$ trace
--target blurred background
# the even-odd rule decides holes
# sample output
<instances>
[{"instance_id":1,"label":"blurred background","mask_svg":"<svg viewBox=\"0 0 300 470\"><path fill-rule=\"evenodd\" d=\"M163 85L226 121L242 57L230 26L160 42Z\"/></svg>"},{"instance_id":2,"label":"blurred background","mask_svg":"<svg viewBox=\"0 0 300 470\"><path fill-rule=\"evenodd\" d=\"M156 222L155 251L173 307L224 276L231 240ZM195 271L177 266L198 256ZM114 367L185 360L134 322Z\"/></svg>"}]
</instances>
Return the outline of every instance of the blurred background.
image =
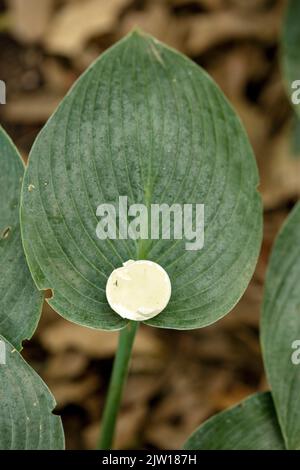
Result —
<instances>
[{"instance_id":1,"label":"blurred background","mask_svg":"<svg viewBox=\"0 0 300 470\"><path fill-rule=\"evenodd\" d=\"M131 367L131 372L125 392L118 426L116 448L178 449L192 430L212 414L234 404L253 392L268 388L263 371L259 341L259 316L266 265L274 238L292 206L300 196L300 157L293 142L294 114L284 86L280 64L280 34L286 1L279 0L0 0L0 78L7 84L7 104L0 106L0 122L15 141L25 160L38 132L75 80L96 57L137 25L166 43L186 54L210 73L230 100L244 123L256 155L261 178L260 190L263 198L265 213L264 241L257 269L245 294L232 313L211 327L188 332L178 332L142 327L137 337ZM57 410L62 416L69 449L89 449L95 446L103 404L117 340L117 334L91 330L67 322L45 305L39 327L32 341L24 346L24 355L49 385L58 403Z\"/></svg>"}]
</instances>

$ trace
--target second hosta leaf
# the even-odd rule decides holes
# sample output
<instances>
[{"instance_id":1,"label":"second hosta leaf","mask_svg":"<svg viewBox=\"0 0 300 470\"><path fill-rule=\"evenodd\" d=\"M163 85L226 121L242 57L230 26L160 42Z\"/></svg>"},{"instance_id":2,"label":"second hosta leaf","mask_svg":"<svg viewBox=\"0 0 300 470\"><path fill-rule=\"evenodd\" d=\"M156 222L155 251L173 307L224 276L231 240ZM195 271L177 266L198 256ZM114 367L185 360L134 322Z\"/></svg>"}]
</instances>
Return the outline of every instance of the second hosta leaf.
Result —
<instances>
[{"instance_id":1,"label":"second hosta leaf","mask_svg":"<svg viewBox=\"0 0 300 470\"><path fill-rule=\"evenodd\" d=\"M43 300L42 294L36 289L28 268L22 246L19 221L19 202L24 171L24 165L15 147L4 130L0 126L0 333L8 339L19 351L22 347L22 340L30 339L35 330L39 318Z\"/></svg>"},{"instance_id":2,"label":"second hosta leaf","mask_svg":"<svg viewBox=\"0 0 300 470\"><path fill-rule=\"evenodd\" d=\"M190 437L186 442L184 446L185 450L285 450L284 442L277 419L271 394L268 392L255 394L249 397L237 405L227 410L221 412L209 419L198 428Z\"/></svg>"},{"instance_id":3,"label":"second hosta leaf","mask_svg":"<svg viewBox=\"0 0 300 470\"><path fill-rule=\"evenodd\" d=\"M148 258L161 264L168 273L172 283L172 298L166 310L147 323L155 326L184 329L201 327L212 323L227 313L241 297L252 275L260 247L262 218L260 197L257 192L258 172L248 140L239 120L217 86L202 69L182 55L144 34L135 32L102 55L77 82L40 134L32 150L24 182L21 216L23 239L31 271L39 289L51 288L54 292L50 303L59 313L72 321L97 328L116 329L124 327L126 322L109 308L105 294L106 280L112 270L131 258ZM96 208L103 203L118 203L119 196L128 196L128 204L143 203L149 208L151 204L205 204L205 244L202 250L186 251L185 240L99 240L96 235Z\"/></svg>"},{"instance_id":4,"label":"second hosta leaf","mask_svg":"<svg viewBox=\"0 0 300 470\"><path fill-rule=\"evenodd\" d=\"M278 237L273 250L267 274L261 324L261 339L265 366L279 420L286 443L288 449L300 449L300 408L299 404L300 388L300 381L299 364L293 362L293 352L296 344L299 350L300 330L300 203L299 202L289 217Z\"/></svg>"},{"instance_id":5,"label":"second hosta leaf","mask_svg":"<svg viewBox=\"0 0 300 470\"><path fill-rule=\"evenodd\" d=\"M54 398L45 384L33 369L27 364L19 353L0 335L1 356L0 369L0 395L1 399L0 418L0 450L60 450L64 449L64 436L61 419L60 417L53 414L53 410L56 404Z\"/></svg>"}]
</instances>

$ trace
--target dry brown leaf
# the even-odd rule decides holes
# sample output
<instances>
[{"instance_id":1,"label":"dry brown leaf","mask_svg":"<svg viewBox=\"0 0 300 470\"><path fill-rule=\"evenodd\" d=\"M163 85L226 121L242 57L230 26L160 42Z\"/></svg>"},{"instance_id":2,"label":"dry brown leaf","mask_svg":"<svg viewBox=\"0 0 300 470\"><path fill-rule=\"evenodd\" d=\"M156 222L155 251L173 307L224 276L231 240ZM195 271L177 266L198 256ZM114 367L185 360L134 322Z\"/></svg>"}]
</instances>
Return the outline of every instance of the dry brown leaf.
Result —
<instances>
[{"instance_id":1,"label":"dry brown leaf","mask_svg":"<svg viewBox=\"0 0 300 470\"><path fill-rule=\"evenodd\" d=\"M261 380L261 381L259 385L259 391L265 391L269 390L269 386L266 376L264 375Z\"/></svg>"},{"instance_id":2,"label":"dry brown leaf","mask_svg":"<svg viewBox=\"0 0 300 470\"><path fill-rule=\"evenodd\" d=\"M150 443L151 445L163 450L174 450L182 448L183 444L191 433L197 426L188 426L186 425L176 426L170 423L161 422L160 425L154 424L149 423L149 426L147 426L145 434L146 441ZM198 424L198 421L195 422Z\"/></svg>"},{"instance_id":3,"label":"dry brown leaf","mask_svg":"<svg viewBox=\"0 0 300 470\"><path fill-rule=\"evenodd\" d=\"M217 82L229 99L234 99L235 101L245 99L246 88L249 82L254 80L257 81L268 75L270 65L266 60L264 50L251 43L247 43L233 47L225 54L220 52L215 59L210 60L207 66L207 71Z\"/></svg>"},{"instance_id":4,"label":"dry brown leaf","mask_svg":"<svg viewBox=\"0 0 300 470\"><path fill-rule=\"evenodd\" d=\"M266 10L275 9L280 13L281 9L285 4L287 0L275 0L275 2L268 0L226 0L228 8L234 8L238 9L243 12L248 13L253 13L258 14Z\"/></svg>"},{"instance_id":5,"label":"dry brown leaf","mask_svg":"<svg viewBox=\"0 0 300 470\"><path fill-rule=\"evenodd\" d=\"M84 404L85 398L90 395L99 388L99 378L93 375L91 375L77 381L53 381L48 378L48 385L52 392L57 402L58 407L61 408L69 404Z\"/></svg>"},{"instance_id":6,"label":"dry brown leaf","mask_svg":"<svg viewBox=\"0 0 300 470\"><path fill-rule=\"evenodd\" d=\"M209 415L214 411L209 400L205 400L202 394L190 389L186 389L185 399L180 395L174 393L167 395L163 401L155 408L149 417L145 429L145 438L147 442L156 447L169 450L181 448L184 441L191 432ZM188 402L189 406L185 406Z\"/></svg>"},{"instance_id":7,"label":"dry brown leaf","mask_svg":"<svg viewBox=\"0 0 300 470\"><path fill-rule=\"evenodd\" d=\"M105 50L104 48L99 47L99 44L89 43L80 54L76 55L77 56L73 58L74 69L79 71L79 74L84 72Z\"/></svg>"},{"instance_id":8,"label":"dry brown leaf","mask_svg":"<svg viewBox=\"0 0 300 470\"><path fill-rule=\"evenodd\" d=\"M249 103L244 99L232 99L231 103L238 115L242 121L245 127L252 146L257 159L261 158L261 156L265 155L265 148L267 144L268 138L269 126L270 126L268 117L263 113L261 109L253 104Z\"/></svg>"},{"instance_id":9,"label":"dry brown leaf","mask_svg":"<svg viewBox=\"0 0 300 470\"><path fill-rule=\"evenodd\" d=\"M226 393L223 393L215 397L215 406L217 410L221 411L233 406L243 400L257 391L254 388L239 384L232 389Z\"/></svg>"},{"instance_id":10,"label":"dry brown leaf","mask_svg":"<svg viewBox=\"0 0 300 470\"><path fill-rule=\"evenodd\" d=\"M259 261L256 273L260 273L260 280L263 284L264 280L265 274L271 252L274 242L284 222L288 215L288 208L284 208L277 211L272 211L264 213L264 237L263 244ZM262 272L260 272L260 266Z\"/></svg>"},{"instance_id":11,"label":"dry brown leaf","mask_svg":"<svg viewBox=\"0 0 300 470\"><path fill-rule=\"evenodd\" d=\"M54 0L8 0L8 5L11 17L12 32L15 37L25 43L31 43L39 41L44 34L50 20L53 8Z\"/></svg>"},{"instance_id":12,"label":"dry brown leaf","mask_svg":"<svg viewBox=\"0 0 300 470\"><path fill-rule=\"evenodd\" d=\"M163 380L163 375L158 376L158 374L146 375L140 375L134 374L130 376L130 377L125 387L124 393L123 404L125 406L134 405L137 403L145 403L152 398L155 393L161 388Z\"/></svg>"},{"instance_id":13,"label":"dry brown leaf","mask_svg":"<svg viewBox=\"0 0 300 470\"><path fill-rule=\"evenodd\" d=\"M298 156L294 156L292 150L292 140L291 127L287 126L279 135L275 137L269 146L265 150L265 158L259 160L259 164L261 179L261 184L260 189L263 199L264 205L266 209L273 209L291 200L300 198L300 160Z\"/></svg>"},{"instance_id":14,"label":"dry brown leaf","mask_svg":"<svg viewBox=\"0 0 300 470\"><path fill-rule=\"evenodd\" d=\"M141 428L146 416L147 408L143 405L136 405L138 406L131 407L121 412L120 416L117 423L115 439L114 444L114 448L120 450L128 448L134 448L134 444L139 440ZM96 446L97 440L99 436L100 424L99 422L91 424L85 431L83 435L85 444L87 449L94 449Z\"/></svg>"},{"instance_id":15,"label":"dry brown leaf","mask_svg":"<svg viewBox=\"0 0 300 470\"><path fill-rule=\"evenodd\" d=\"M152 35L169 45L180 50L183 46L184 25L173 16L162 2L152 1L148 7L141 11L134 11L126 15L121 25L120 32L121 37L125 35L135 27L139 27L147 33Z\"/></svg>"},{"instance_id":16,"label":"dry brown leaf","mask_svg":"<svg viewBox=\"0 0 300 470\"><path fill-rule=\"evenodd\" d=\"M40 334L40 338L42 343L47 349L53 353L57 353L72 349L78 350L90 357L103 359L112 357L115 353L117 345L119 333L92 329L83 327L74 323L70 323L60 318L58 321L44 329ZM154 336L153 331L149 328L140 328L136 337L133 350L134 354L139 355L155 356L163 354L164 350L162 342Z\"/></svg>"},{"instance_id":17,"label":"dry brown leaf","mask_svg":"<svg viewBox=\"0 0 300 470\"><path fill-rule=\"evenodd\" d=\"M124 8L130 3L130 0L90 0L80 1L76 0L68 3L57 12L52 21L44 37L44 43L47 50L52 53L73 57L81 53L84 49L86 42L93 37L112 32L118 20L119 15Z\"/></svg>"},{"instance_id":18,"label":"dry brown leaf","mask_svg":"<svg viewBox=\"0 0 300 470\"><path fill-rule=\"evenodd\" d=\"M278 66L276 68L270 77L269 75L267 82L262 91L258 101L258 104L270 122L270 128L272 132L281 128L283 123L285 123L289 120L292 113L290 101L285 89L282 75ZM270 135L267 137L271 140Z\"/></svg>"},{"instance_id":19,"label":"dry brown leaf","mask_svg":"<svg viewBox=\"0 0 300 470\"><path fill-rule=\"evenodd\" d=\"M42 70L43 74L46 84L47 88L58 94L62 94L62 97L68 91L78 76L73 72L73 71L62 66L59 61L54 58L49 57L44 60L42 64Z\"/></svg>"},{"instance_id":20,"label":"dry brown leaf","mask_svg":"<svg viewBox=\"0 0 300 470\"><path fill-rule=\"evenodd\" d=\"M240 301L232 311L226 318L224 322L224 326L228 327L232 325L236 325L237 329L241 327L242 324L252 327L257 327L258 325L262 298L263 288L262 282L255 276ZM236 359L240 359L237 357L237 353L233 348L232 352Z\"/></svg>"},{"instance_id":21,"label":"dry brown leaf","mask_svg":"<svg viewBox=\"0 0 300 470\"><path fill-rule=\"evenodd\" d=\"M160 352L155 355L153 354L145 356L145 354L135 354L132 360L131 365L131 371L137 374L154 374L159 373L163 371L168 360L166 355L171 353L164 347L160 349ZM145 357L147 358L145 361Z\"/></svg>"},{"instance_id":22,"label":"dry brown leaf","mask_svg":"<svg viewBox=\"0 0 300 470\"><path fill-rule=\"evenodd\" d=\"M211 332L206 335L202 335L201 341L198 347L197 356L206 361L217 361L221 359L225 362L232 363L236 358L236 352L227 335L224 335L221 329L220 331L216 330Z\"/></svg>"},{"instance_id":23,"label":"dry brown leaf","mask_svg":"<svg viewBox=\"0 0 300 470\"><path fill-rule=\"evenodd\" d=\"M210 48L230 40L247 39L256 39L266 42L271 42L276 40L280 29L281 21L278 15L270 14L260 15L254 18L250 16L240 15L233 11L218 11L214 13L194 15L187 19L189 26L188 35L186 45L187 52L191 55L200 55Z\"/></svg>"},{"instance_id":24,"label":"dry brown leaf","mask_svg":"<svg viewBox=\"0 0 300 470\"><path fill-rule=\"evenodd\" d=\"M47 381L48 376L51 379L72 379L76 378L82 374L87 367L88 363L87 357L79 351L66 351L55 355L49 359L46 365L45 370L43 375Z\"/></svg>"},{"instance_id":25,"label":"dry brown leaf","mask_svg":"<svg viewBox=\"0 0 300 470\"><path fill-rule=\"evenodd\" d=\"M195 4L208 10L214 10L224 8L225 4L224 5L224 0L168 0L168 3L175 6L184 6L188 7Z\"/></svg>"},{"instance_id":26,"label":"dry brown leaf","mask_svg":"<svg viewBox=\"0 0 300 470\"><path fill-rule=\"evenodd\" d=\"M231 374L226 370L209 371L198 364L191 365L187 360L176 360L172 368L164 380L165 386L162 397L149 417L146 429L146 439L153 445L163 449L178 448L182 443L184 438L209 415L213 412L213 397L228 387L231 379Z\"/></svg>"},{"instance_id":27,"label":"dry brown leaf","mask_svg":"<svg viewBox=\"0 0 300 470\"><path fill-rule=\"evenodd\" d=\"M38 124L44 124L57 107L63 96L44 92L32 94L29 94L15 97L15 98L7 103L3 110L3 117L9 122L27 125Z\"/></svg>"}]
</instances>

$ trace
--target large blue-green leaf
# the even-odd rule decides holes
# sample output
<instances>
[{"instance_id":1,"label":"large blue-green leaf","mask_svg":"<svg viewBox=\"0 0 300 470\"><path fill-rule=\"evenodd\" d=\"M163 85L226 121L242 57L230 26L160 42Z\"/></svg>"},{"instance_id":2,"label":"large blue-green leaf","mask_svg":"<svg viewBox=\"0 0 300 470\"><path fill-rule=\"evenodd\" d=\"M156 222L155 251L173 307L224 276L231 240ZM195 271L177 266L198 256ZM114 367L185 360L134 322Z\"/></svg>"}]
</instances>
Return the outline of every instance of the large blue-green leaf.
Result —
<instances>
[{"instance_id":1,"label":"large blue-green leaf","mask_svg":"<svg viewBox=\"0 0 300 470\"><path fill-rule=\"evenodd\" d=\"M6 337L17 349L21 349L23 339L30 339L35 330L40 314L43 299L42 295L35 286L27 265L22 247L19 222L19 203L24 166L20 157L15 147L3 129L0 126L0 334Z\"/></svg>"},{"instance_id":2,"label":"large blue-green leaf","mask_svg":"<svg viewBox=\"0 0 300 470\"><path fill-rule=\"evenodd\" d=\"M285 450L284 442L277 419L272 399L271 394L268 392L253 395L237 405L214 416L208 420L193 433L183 447L188 450Z\"/></svg>"},{"instance_id":3,"label":"large blue-green leaf","mask_svg":"<svg viewBox=\"0 0 300 470\"><path fill-rule=\"evenodd\" d=\"M75 322L96 328L119 329L127 323L110 309L105 296L106 281L111 271L128 259L145 258L158 262L166 269L172 281L172 297L167 309L147 323L154 326L184 329L201 327L212 323L230 311L242 295L252 275L257 259L261 241L262 215L260 198L257 191L258 175L255 161L246 135L239 120L218 87L202 69L182 55L140 32L134 32L100 57L77 82L38 136L31 153L23 187L21 215L23 241L32 275L40 289L52 288L53 294L50 304L62 315ZM205 241L203 250L189 251L185 249L185 240L99 240L96 235L96 207L102 203L118 203L119 196L128 196L128 204L143 203L149 208L152 203L205 204Z\"/></svg>"},{"instance_id":4,"label":"large blue-green leaf","mask_svg":"<svg viewBox=\"0 0 300 470\"><path fill-rule=\"evenodd\" d=\"M266 279L261 325L261 338L264 361L267 375L271 388L274 401L282 431L288 449L300 449L300 365L293 361L293 354L297 352L294 348L300 338L300 202L292 212L277 239L271 257Z\"/></svg>"},{"instance_id":5,"label":"large blue-green leaf","mask_svg":"<svg viewBox=\"0 0 300 470\"><path fill-rule=\"evenodd\" d=\"M64 436L60 417L54 415L52 412L56 404L54 399L50 392L42 380L36 373L24 360L14 347L0 335L1 348L0 375L0 395L1 399L0 416L0 450L38 450L47 449L52 450L64 448ZM5 348L5 356L2 355Z\"/></svg>"}]
</instances>

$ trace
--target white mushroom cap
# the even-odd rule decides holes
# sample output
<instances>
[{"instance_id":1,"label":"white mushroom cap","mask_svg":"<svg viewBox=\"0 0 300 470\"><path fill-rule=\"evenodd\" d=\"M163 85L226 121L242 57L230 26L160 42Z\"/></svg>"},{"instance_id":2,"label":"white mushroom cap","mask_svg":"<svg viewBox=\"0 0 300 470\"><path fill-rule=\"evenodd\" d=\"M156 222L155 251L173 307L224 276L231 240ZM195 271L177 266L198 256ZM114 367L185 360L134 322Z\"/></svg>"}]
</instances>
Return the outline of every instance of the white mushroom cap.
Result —
<instances>
[{"instance_id":1,"label":"white mushroom cap","mask_svg":"<svg viewBox=\"0 0 300 470\"><path fill-rule=\"evenodd\" d=\"M138 321L144 321L154 317L164 310L170 300L171 292L171 283L167 272L158 264L154 262L146 260L140 260L136 261L130 260L123 264L123 266L114 270L109 277L106 286L106 294L108 302L112 309L122 317L128 319Z\"/></svg>"}]
</instances>

